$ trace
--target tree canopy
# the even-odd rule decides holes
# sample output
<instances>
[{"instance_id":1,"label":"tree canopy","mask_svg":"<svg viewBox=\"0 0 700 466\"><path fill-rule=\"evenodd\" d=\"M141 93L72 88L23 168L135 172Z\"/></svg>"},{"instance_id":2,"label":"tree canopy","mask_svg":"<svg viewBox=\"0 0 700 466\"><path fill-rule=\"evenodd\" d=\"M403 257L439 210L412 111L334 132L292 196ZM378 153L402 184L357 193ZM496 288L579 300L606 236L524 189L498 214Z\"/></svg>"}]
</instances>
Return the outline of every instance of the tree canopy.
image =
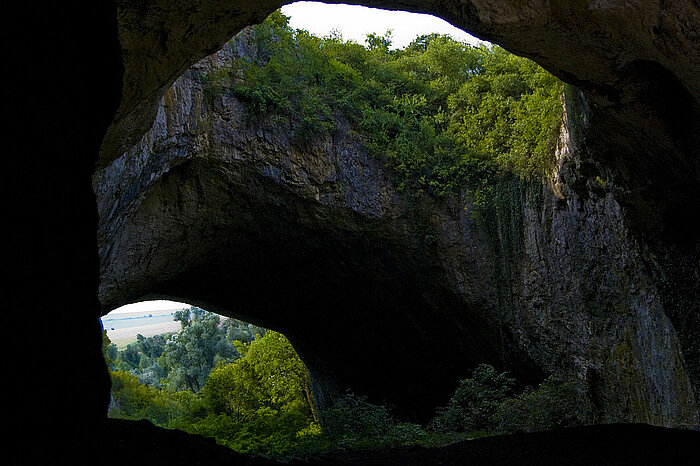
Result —
<instances>
[{"instance_id":1,"label":"tree canopy","mask_svg":"<svg viewBox=\"0 0 700 466\"><path fill-rule=\"evenodd\" d=\"M282 119L290 122L295 141L302 146L337 132L339 118L347 120L370 153L385 160L394 174L399 190L410 196L427 194L439 197L465 189L483 196L496 177L511 174L530 179L546 176L551 170L555 145L562 114L562 83L531 61L511 54L497 46L473 46L453 40L448 36L433 34L419 37L403 50L391 50L391 36L368 35L367 46L344 40L337 34L322 38L289 27L287 18L278 11L252 30L258 55L242 58L205 76L210 95L228 91L246 102L250 118L259 120Z\"/></svg>"}]
</instances>

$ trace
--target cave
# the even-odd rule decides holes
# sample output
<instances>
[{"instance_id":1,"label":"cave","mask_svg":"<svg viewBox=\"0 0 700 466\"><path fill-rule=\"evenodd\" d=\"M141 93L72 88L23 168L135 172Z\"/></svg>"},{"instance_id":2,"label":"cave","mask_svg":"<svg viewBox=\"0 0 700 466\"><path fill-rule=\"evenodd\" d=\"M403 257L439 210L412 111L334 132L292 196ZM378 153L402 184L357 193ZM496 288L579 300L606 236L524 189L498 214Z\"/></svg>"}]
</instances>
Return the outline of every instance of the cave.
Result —
<instances>
[{"instance_id":1,"label":"cave","mask_svg":"<svg viewBox=\"0 0 700 466\"><path fill-rule=\"evenodd\" d=\"M423 2L357 2L365 5L430 13L514 53L531 58L571 86L567 94L567 124L561 138L561 165L538 210L525 206L523 212L534 250L512 294L526 302L507 316L509 327L493 327L493 291L454 273L465 268L477 274L483 259L450 266L453 249L445 248L442 255L425 254L412 234L396 235L387 225L356 209L333 211L344 228L328 233L327 211L302 196L269 209L280 187L262 182L222 200L222 205L244 221L211 243L212 236L194 235L185 272L153 278L183 253L176 248L154 255L154 269L101 271L97 238L101 223L92 177L134 146L151 127L162 97L188 67L218 49L244 26L260 22L284 2L124 1L95 4L23 5L5 17L3 54L7 65L3 94L10 116L4 151L11 216L4 229L8 239L10 310L44 319L59 306L66 318L32 327L33 341L40 342L27 358L12 358L10 397L23 405L11 422L21 440L10 454L11 464L31 464L60 459L91 464L110 450L115 463L132 453L144 438L160 438L182 462L220 458L248 462L197 438L164 433L145 425L105 423L110 384L102 357L99 317L113 308L146 296L174 298L283 330L296 345L313 374L320 402L351 383L378 399L405 406L404 415L420 419L454 388L454 377L462 367L485 361L518 371L525 380L558 371L578 376L602 422L630 422L679 427L697 423L699 376L700 239L692 223L700 211L700 83L698 79L700 7L696 2L536 2L525 5L514 1ZM351 314L354 331L369 336L386 325L407 322L362 381L361 369L334 350L335 341L314 339L311 331L295 327L291 315L303 316L316 327L341 326ZM212 200L226 187L195 182L218 168L204 159L173 170L160 179L151 202L162 200L181 187L197 203L198 189L212 189ZM439 367L429 361L414 361L430 370L431 385L411 385L401 355L417 341L432 342L449 331L430 355L450 362ZM633 432L659 440L646 446L671 456L698 439L689 433L630 427L619 438L631 441ZM583 451L591 446L575 442L591 438L614 450L612 438L580 431L563 443ZM147 203L128 214L149 216L164 205ZM545 435L511 441L511 445L544 445ZM9 332L26 333L26 321L13 316ZM233 307L230 293L242 294L249 306ZM264 214L252 221L244 215L251 204ZM222 245L245 255L210 254ZM459 215L446 209L440 217L445 224ZM257 180L255 171L242 172L240 180ZM407 390L392 389L397 379L407 383ZM69 365L55 363L56 355L71 359ZM144 239L157 241L173 228ZM500 444L489 447L493 455L504 448ZM288 234L284 247L275 239ZM305 212L301 221L289 212Z\"/></svg>"}]
</instances>

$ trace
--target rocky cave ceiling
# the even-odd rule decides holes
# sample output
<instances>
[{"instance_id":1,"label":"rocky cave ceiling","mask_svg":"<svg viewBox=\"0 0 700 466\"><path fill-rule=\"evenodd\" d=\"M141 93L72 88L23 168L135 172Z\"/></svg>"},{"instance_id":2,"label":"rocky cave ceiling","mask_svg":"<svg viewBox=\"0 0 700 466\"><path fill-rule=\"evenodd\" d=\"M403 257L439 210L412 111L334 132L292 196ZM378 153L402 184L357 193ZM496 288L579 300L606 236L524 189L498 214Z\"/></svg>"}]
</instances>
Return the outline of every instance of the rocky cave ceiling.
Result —
<instances>
[{"instance_id":1,"label":"rocky cave ceiling","mask_svg":"<svg viewBox=\"0 0 700 466\"><path fill-rule=\"evenodd\" d=\"M223 150L198 152L186 163L174 162L165 148L153 155L150 167L109 175L111 162L133 149L152 128L162 96L189 66L220 48L235 33L281 6L281 2L160 1L146 2L118 1L119 30L125 68L123 95L119 110L101 146L98 198L101 210L102 302L107 310L150 294L177 298L287 331L314 373L317 397L324 399L350 386L405 408L408 415L425 417L450 391L463 368L487 361L515 370L529 382L551 371L610 379L591 389L609 405L621 402L611 384L669 384L674 391L690 391L686 376L669 382L652 361L639 357L640 375L621 382L603 354L616 344L614 333L631 331L645 319L655 321L653 334L628 337L639 352L655 332L672 332L669 317L678 319L678 304L670 305L645 267L648 249L676 264L678 255L697 254L697 233L687 227L686 217L697 214L699 167L697 154L700 86L698 78L700 10L696 2L612 1L573 2L559 1L452 1L356 2L367 5L435 14L479 37L530 58L580 90L587 122L571 151L577 153L562 171L569 209L559 213L560 202L548 191L540 219L525 218L526 230L535 233L559 221L561 235L530 239L529 248L545 257L527 256L525 271L504 305L499 286L484 280L497 258L478 251L486 250L480 234L450 206L440 206L428 215L443 233L437 248L429 251L419 244L415 217L389 195L362 208L344 202L323 204L293 183L279 183L266 176L264 167L276 164L252 136L242 143L232 134ZM596 344L584 344L561 328L550 335L529 318L539 305L531 293L548 289L551 324L562 320L597 331ZM363 177L341 172L338 179L359 193L361 181L379 192L391 192L381 168L359 158L351 163L363 167ZM310 174L328 169L330 155L314 165L313 154L291 153L279 137L275 150ZM601 208L585 180L601 175L616 182L614 205ZM612 411L612 418L663 422L695 408L660 407L652 415ZM600 284L622 274L621 282L637 282L651 298L640 315L638 293L619 283L609 296L600 296ZM611 331L609 319L586 315L591 308L636 309ZM585 276L594 269L593 281L574 291L554 284L557 273ZM623 270L618 256L600 256L595 248L632 250ZM225 155L232 146L245 153L242 163L233 163ZM564 355L574 345L585 363L581 368ZM414 368L424 368L429 384L412 381ZM685 302L697 303L697 287L685 291ZM653 350L674 353L674 339ZM608 226L608 233L589 229L590 222ZM560 239L573 245L564 253L555 247ZM552 295L552 289L571 294L571 301ZM355 340L358 350L351 358L345 351ZM313 179L308 182L309 193L319 189ZM127 195L111 188L130 185ZM429 352L414 351L416 347L432 347ZM669 398L656 404L666 406L674 402ZM698 269L691 260L689 274Z\"/></svg>"}]
</instances>

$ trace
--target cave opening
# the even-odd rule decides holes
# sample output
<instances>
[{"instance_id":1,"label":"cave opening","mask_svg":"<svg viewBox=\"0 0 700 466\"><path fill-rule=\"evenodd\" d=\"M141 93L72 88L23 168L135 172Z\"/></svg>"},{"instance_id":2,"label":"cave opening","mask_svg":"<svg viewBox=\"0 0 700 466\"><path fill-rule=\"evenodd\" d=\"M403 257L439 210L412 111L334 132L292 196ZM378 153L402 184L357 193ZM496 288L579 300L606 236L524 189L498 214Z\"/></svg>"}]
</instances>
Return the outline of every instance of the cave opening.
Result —
<instances>
[{"instance_id":1,"label":"cave opening","mask_svg":"<svg viewBox=\"0 0 700 466\"><path fill-rule=\"evenodd\" d=\"M424 34L397 48L391 34L368 33L363 44L334 30L321 38L295 26L284 11L276 11L260 24L245 29L219 51L191 68L166 91L149 132L117 161L98 172L95 184L100 208L101 294L106 308L139 296L188 296L223 314L234 308L251 321L283 330L298 350L310 370L307 395L322 412L331 412L339 402L395 411L400 420L417 422L415 433L429 437L427 427L462 433L531 430L588 422L598 414L600 399L582 395L596 377L569 354L546 355L547 339L567 339L544 330L554 308L578 311L576 326L590 325L583 300L598 310L596 290L585 289L580 303L569 290L529 290L522 277L542 265L524 266L528 248L550 247L553 229L531 213L558 216L546 204L564 119L562 83L535 63L486 43L467 43L439 33ZM481 390L498 394L483 419L470 425L456 419L479 416L450 411L452 404L462 411ZM594 196L606 198L606 181L598 175ZM199 392L205 382L188 380L190 391ZM538 244L526 244L529 235L542 236ZM387 420L386 431L402 430ZM396 442L391 435L373 442ZM361 399L345 400L349 390ZM504 413L521 413L515 421ZM617 372L619 361L607 362Z\"/></svg>"},{"instance_id":2,"label":"cave opening","mask_svg":"<svg viewBox=\"0 0 700 466\"><path fill-rule=\"evenodd\" d=\"M141 302L123 306L102 317L103 331L103 355L109 371L112 384L108 414L109 418L133 421L146 420L159 427L203 435L240 453L284 458L320 433L318 414L313 397L308 371L285 335L236 319L223 317L197 307L178 302L160 300Z\"/></svg>"},{"instance_id":3,"label":"cave opening","mask_svg":"<svg viewBox=\"0 0 700 466\"><path fill-rule=\"evenodd\" d=\"M484 42L465 31L436 16L399 10L391 10L359 5L345 4L333 4L310 1L300 1L287 4L280 9L281 13L290 18L289 22L290 28L304 30L318 37L342 36L346 40L351 40L361 44L365 43L368 35L381 36L390 31L393 49L405 48L418 37L434 34L446 34L458 41L476 45Z\"/></svg>"},{"instance_id":4,"label":"cave opening","mask_svg":"<svg viewBox=\"0 0 700 466\"><path fill-rule=\"evenodd\" d=\"M522 221L514 211L525 184L519 178L540 176L551 161L553 129L561 120L561 83L531 62L484 43L467 43L437 32L420 36L401 48L394 47L391 36L371 33L364 45L338 34L318 38L296 28L278 11L260 25L244 30L219 52L184 74L165 94L150 133L113 164L97 172L95 184L100 209L101 297L105 309L151 293L161 296L191 296L213 311L239 308L246 319L282 330L294 343L308 364L319 407L328 408L349 389L377 404L395 406L400 418L428 422L455 391L458 382L483 362L512 372L525 384L537 385L545 376L502 323L504 311L496 309L516 271L507 263L521 251ZM479 216L486 239L470 246L473 258L447 236L463 236ZM486 286L459 283L471 267L493 280ZM452 255L468 261L459 271L443 264ZM480 142L471 149L462 136L472 129L471 140ZM520 125L529 114L541 116L544 120ZM515 124L509 127L497 121L501 114Z\"/></svg>"},{"instance_id":5,"label":"cave opening","mask_svg":"<svg viewBox=\"0 0 700 466\"><path fill-rule=\"evenodd\" d=\"M53 310L56 302L71 302L72 313L55 326L35 326L35 341L59 341L59 346L74 344L73 367L54 364L35 371L23 358L12 358L13 370L23 375L21 383L10 384L11 398L25 402L25 410L10 416L18 431L31 432L28 444L20 443L24 458L36 451L50 461L76 460L75 442L59 448L64 439L56 431L87 438L102 424L108 386L100 371L98 285L95 200L89 186L100 144L107 130L113 141L137 141L143 134L143 125L162 92L190 64L221 45L227 37L279 6L265 2L175 2L161 9L163 2L126 1L84 4L19 5L6 15L6 62L18 64L6 75L5 100L12 117L5 143L9 166L11 218L7 227L11 275L10 283L11 307L44 316ZM397 6L432 9L510 49L536 58L539 63L582 89L581 94L590 104L592 118L609 115L608 91L624 91L619 66L636 59L655 61L673 74L698 102L697 39L690 2L646 3L636 10L603 2L559 2L551 7L532 1L525 7L514 2L467 2L459 9L450 2L397 2ZM603 320L606 310L630 326L585 326L584 338L564 340L576 343L552 363L557 367L571 367L567 356L583 346L578 355L592 355L580 369L599 367L596 377L603 381L599 400L610 409L610 419L672 425L697 418L697 381L689 386L682 358L697 360L697 352L677 352L675 332L663 319L667 304L656 300L650 286L635 278L656 275L635 263L624 262L637 276L623 271L623 277L643 298L632 303L644 313L642 317L629 311L631 299L607 300L607 309L590 305L593 325ZM553 267L563 283L571 276L582 276L593 284L583 291L597 297L609 295L608 281L601 280L600 270L616 271L606 259L605 243L592 241L585 244L564 242L576 256L570 267ZM670 275L667 297L679 314L677 328L690 328L681 320L697 307L697 293L690 295L682 288L697 275L697 255L668 253L684 261L680 288ZM631 140L648 127L634 122L645 116L622 103L602 135L629 130ZM558 339L544 318L543 332L535 334L536 355L548 358ZM121 155L107 143L101 166ZM589 248L601 257L600 265L591 264L581 252ZM584 221L595 222L586 199L579 210ZM682 211L670 210L671 224L682 224ZM43 344L32 356L36 362L47 360ZM631 409L616 412L617 392ZM619 237L619 223L612 222L604 228ZM606 178L602 173L595 191L605 193ZM19 335L27 321L10 319ZM635 388L621 391L614 375ZM577 310L563 299L554 309ZM628 166L632 185L637 177L633 160ZM602 161L596 151L591 151L588 162ZM610 353L624 357L606 365ZM686 341L696 342L697 324ZM132 302L136 296L116 298L116 302ZM46 85L47 70L54 70L50 85ZM697 171L686 170L687 178L697 177ZM643 345L630 344L630 333ZM579 178L587 176L573 168L573 175ZM523 334L516 332L507 337L517 340ZM28 50L43 50L39 58ZM543 258L552 257L552 250L543 252ZM680 239L693 238L689 231ZM601 342L595 349L588 342Z\"/></svg>"}]
</instances>

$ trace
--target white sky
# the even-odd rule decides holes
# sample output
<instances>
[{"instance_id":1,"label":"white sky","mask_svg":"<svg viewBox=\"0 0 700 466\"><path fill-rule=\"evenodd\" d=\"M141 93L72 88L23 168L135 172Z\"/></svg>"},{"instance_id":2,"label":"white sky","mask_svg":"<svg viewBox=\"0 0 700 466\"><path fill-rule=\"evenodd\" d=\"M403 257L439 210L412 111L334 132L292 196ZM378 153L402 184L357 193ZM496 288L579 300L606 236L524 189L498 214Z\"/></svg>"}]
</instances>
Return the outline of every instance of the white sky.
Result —
<instances>
[{"instance_id":1,"label":"white sky","mask_svg":"<svg viewBox=\"0 0 700 466\"><path fill-rule=\"evenodd\" d=\"M147 312L165 310L172 310L174 311L190 307L189 304L165 300L154 300L152 301L147 301L135 303L123 306L112 311L107 315L111 316L115 314L119 314L135 312Z\"/></svg>"},{"instance_id":2,"label":"white sky","mask_svg":"<svg viewBox=\"0 0 700 466\"><path fill-rule=\"evenodd\" d=\"M454 39L475 44L483 42L439 18L430 15L411 13L403 11L391 11L344 4L331 5L315 2L298 2L282 7L282 12L286 15L291 17L290 26L296 29L305 29L317 36L328 36L333 29L340 31L344 40L353 40L361 44L365 44L365 36L369 33L384 34L388 29L392 30L393 48L402 48L406 46L419 35L438 33L451 35Z\"/></svg>"}]
</instances>

